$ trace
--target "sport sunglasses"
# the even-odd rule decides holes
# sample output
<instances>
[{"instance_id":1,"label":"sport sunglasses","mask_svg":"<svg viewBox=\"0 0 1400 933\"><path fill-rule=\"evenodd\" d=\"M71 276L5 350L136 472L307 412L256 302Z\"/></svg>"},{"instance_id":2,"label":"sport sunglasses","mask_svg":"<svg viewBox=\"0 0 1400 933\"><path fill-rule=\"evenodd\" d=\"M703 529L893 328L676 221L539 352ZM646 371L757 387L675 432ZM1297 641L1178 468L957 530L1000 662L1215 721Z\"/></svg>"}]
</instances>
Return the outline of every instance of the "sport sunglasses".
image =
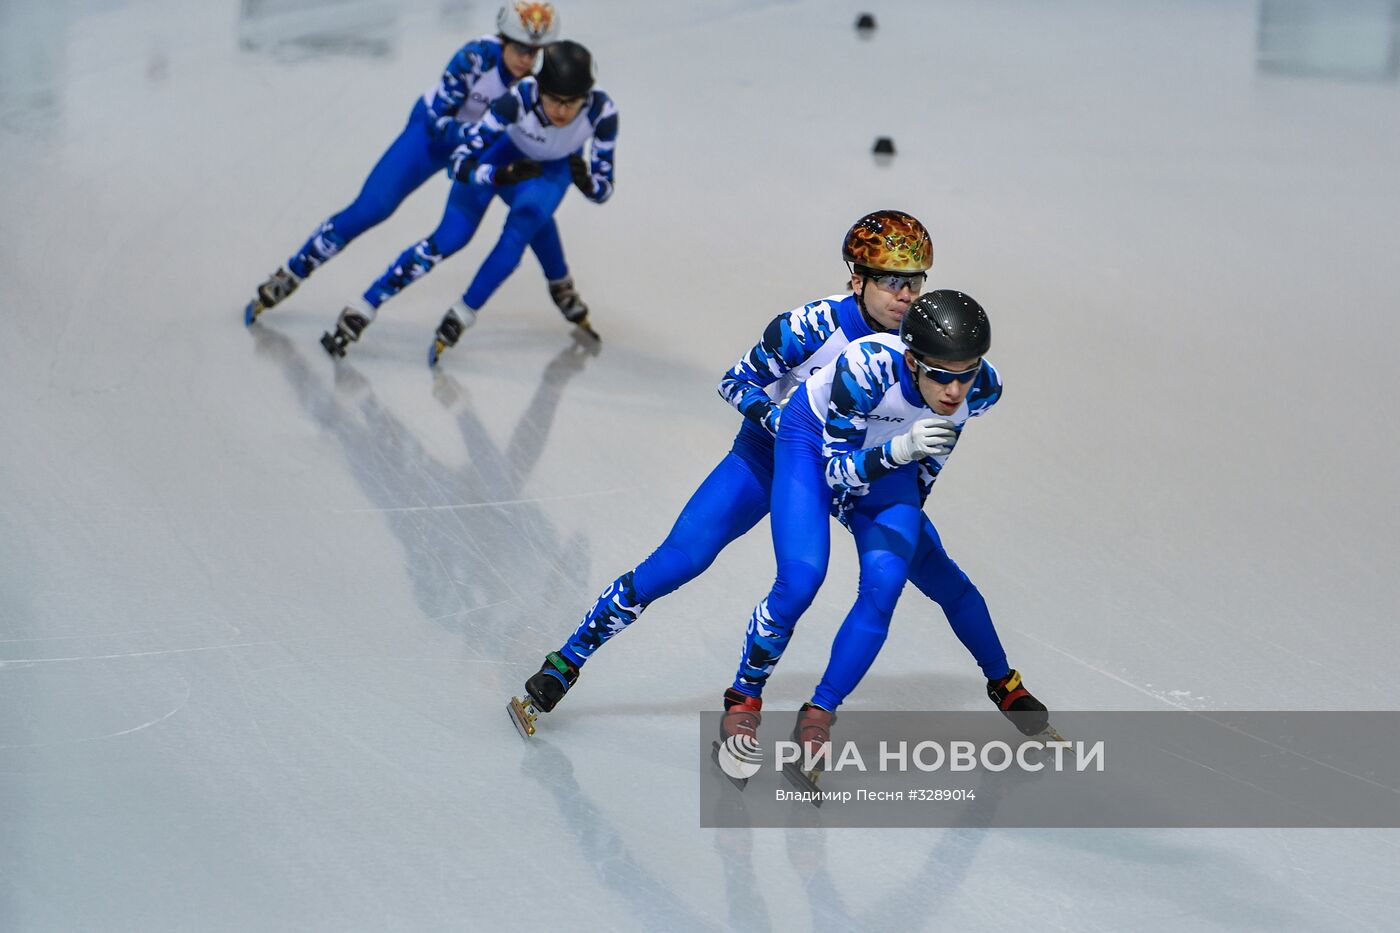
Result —
<instances>
[{"instance_id":1,"label":"sport sunglasses","mask_svg":"<svg viewBox=\"0 0 1400 933\"><path fill-rule=\"evenodd\" d=\"M916 364L927 376L940 385L947 385L954 382L965 383L971 382L982 368L982 360L978 361L976 365L969 369L956 372L947 370L929 365L915 358Z\"/></svg>"}]
</instances>

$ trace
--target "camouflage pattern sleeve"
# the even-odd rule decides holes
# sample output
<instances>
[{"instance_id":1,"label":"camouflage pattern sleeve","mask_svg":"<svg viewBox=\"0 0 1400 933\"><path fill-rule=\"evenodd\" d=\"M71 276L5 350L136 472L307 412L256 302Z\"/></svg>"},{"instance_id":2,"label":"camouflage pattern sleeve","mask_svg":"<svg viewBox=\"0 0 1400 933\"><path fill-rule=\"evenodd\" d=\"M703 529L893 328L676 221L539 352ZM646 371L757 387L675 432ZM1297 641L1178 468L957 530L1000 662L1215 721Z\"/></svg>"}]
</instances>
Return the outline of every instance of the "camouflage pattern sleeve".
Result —
<instances>
[{"instance_id":1,"label":"camouflage pattern sleeve","mask_svg":"<svg viewBox=\"0 0 1400 933\"><path fill-rule=\"evenodd\" d=\"M999 373L990 362L984 361L982 369L976 377L967 397L970 418L984 414L1001 398L1003 387ZM941 471L942 467L938 460L930 457L919 461L918 478L921 505L926 501ZM959 437L966 426L965 423L958 429Z\"/></svg>"},{"instance_id":2,"label":"camouflage pattern sleeve","mask_svg":"<svg viewBox=\"0 0 1400 933\"><path fill-rule=\"evenodd\" d=\"M999 373L990 362L984 360L982 367L975 379L973 385L968 394L969 417L977 417L987 412L1003 395L1003 384Z\"/></svg>"},{"instance_id":3,"label":"camouflage pattern sleeve","mask_svg":"<svg viewBox=\"0 0 1400 933\"><path fill-rule=\"evenodd\" d=\"M747 418L775 435L781 408L765 390L815 353L838 328L834 311L828 301L820 300L780 315L770 322L761 340L722 377L718 387L719 394Z\"/></svg>"},{"instance_id":4,"label":"camouflage pattern sleeve","mask_svg":"<svg viewBox=\"0 0 1400 933\"><path fill-rule=\"evenodd\" d=\"M428 106L429 118L442 131L444 118L450 119L466 99L471 88L482 75L498 67L501 49L493 43L477 40L462 47L453 57L446 67Z\"/></svg>"},{"instance_id":5,"label":"camouflage pattern sleeve","mask_svg":"<svg viewBox=\"0 0 1400 933\"><path fill-rule=\"evenodd\" d=\"M589 107L589 118L594 128L589 165L589 171L595 186L595 194L590 197L593 202L601 204L611 196L614 186L614 157L618 126L618 114L616 106L606 93L594 90Z\"/></svg>"},{"instance_id":6,"label":"camouflage pattern sleeve","mask_svg":"<svg viewBox=\"0 0 1400 933\"><path fill-rule=\"evenodd\" d=\"M938 463L930 457L919 461L917 479L920 505L923 506L931 492L940 470Z\"/></svg>"},{"instance_id":7,"label":"camouflage pattern sleeve","mask_svg":"<svg viewBox=\"0 0 1400 933\"><path fill-rule=\"evenodd\" d=\"M898 386L899 374L894 353L885 345L875 342L854 343L837 359L824 431L823 452L827 458L826 481L833 489L863 496L869 484L899 468L891 454L892 441L870 448L864 447L868 414L875 410L889 388Z\"/></svg>"},{"instance_id":8,"label":"camouflage pattern sleeve","mask_svg":"<svg viewBox=\"0 0 1400 933\"><path fill-rule=\"evenodd\" d=\"M457 129L459 144L452 153L451 162L453 176L461 180L463 166L475 162L477 156L498 139L510 124L514 123L528 107L521 95L529 90L523 82L492 102L481 121L475 124L461 124ZM472 181L479 184L491 184L494 168L489 165L474 165Z\"/></svg>"}]
</instances>

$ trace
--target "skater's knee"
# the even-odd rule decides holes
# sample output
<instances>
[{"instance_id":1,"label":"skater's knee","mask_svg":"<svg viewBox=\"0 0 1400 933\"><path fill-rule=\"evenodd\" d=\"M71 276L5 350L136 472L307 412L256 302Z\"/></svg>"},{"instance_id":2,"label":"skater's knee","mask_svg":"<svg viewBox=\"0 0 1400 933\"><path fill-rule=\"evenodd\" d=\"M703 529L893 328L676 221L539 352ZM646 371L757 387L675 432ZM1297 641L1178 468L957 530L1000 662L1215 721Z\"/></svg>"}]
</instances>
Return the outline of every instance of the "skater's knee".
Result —
<instances>
[{"instance_id":1,"label":"skater's knee","mask_svg":"<svg viewBox=\"0 0 1400 933\"><path fill-rule=\"evenodd\" d=\"M885 552L864 555L861 560L858 590L859 598L873 606L883 615L891 614L907 579L908 567L907 562L897 555Z\"/></svg>"},{"instance_id":2,"label":"skater's knee","mask_svg":"<svg viewBox=\"0 0 1400 933\"><path fill-rule=\"evenodd\" d=\"M945 614L951 620L963 618L988 618L988 610L984 597L973 583L964 577L961 585L953 597L939 603Z\"/></svg>"},{"instance_id":3,"label":"skater's knee","mask_svg":"<svg viewBox=\"0 0 1400 933\"><path fill-rule=\"evenodd\" d=\"M362 229L366 229L386 219L406 197L408 192L402 190L402 185L398 179L391 178L376 171L366 181L351 204L340 215Z\"/></svg>"},{"instance_id":4,"label":"skater's knee","mask_svg":"<svg viewBox=\"0 0 1400 933\"><path fill-rule=\"evenodd\" d=\"M528 242L535 237L541 228L550 218L551 214L539 206L531 204L523 204L513 208L508 216L505 226L505 233L522 238L522 242Z\"/></svg>"},{"instance_id":5,"label":"skater's knee","mask_svg":"<svg viewBox=\"0 0 1400 933\"><path fill-rule=\"evenodd\" d=\"M697 554L694 549L674 545L669 539L659 547L638 567L636 577L639 595L650 601L670 593L699 576L709 565L713 558L713 554L706 558L704 554Z\"/></svg>"},{"instance_id":6,"label":"skater's knee","mask_svg":"<svg viewBox=\"0 0 1400 933\"><path fill-rule=\"evenodd\" d=\"M352 208L362 225L367 228L377 225L387 219L396 209L400 201L386 193L372 192L363 193Z\"/></svg>"},{"instance_id":7,"label":"skater's knee","mask_svg":"<svg viewBox=\"0 0 1400 933\"><path fill-rule=\"evenodd\" d=\"M803 613L810 606L821 586L825 575L825 568L818 567L804 561L785 561L778 564L776 580L768 601L775 615L781 614L789 618L795 618Z\"/></svg>"},{"instance_id":8,"label":"skater's knee","mask_svg":"<svg viewBox=\"0 0 1400 933\"><path fill-rule=\"evenodd\" d=\"M440 257L445 258L454 254L464 248L470 240L475 228L469 225L455 221L442 223L424 242L431 244L433 252Z\"/></svg>"},{"instance_id":9,"label":"skater's knee","mask_svg":"<svg viewBox=\"0 0 1400 933\"><path fill-rule=\"evenodd\" d=\"M928 561L910 568L909 578L925 595L945 608L960 602L971 592L976 594L976 589L966 575L952 562L946 560L932 567Z\"/></svg>"},{"instance_id":10,"label":"skater's knee","mask_svg":"<svg viewBox=\"0 0 1400 933\"><path fill-rule=\"evenodd\" d=\"M725 535L722 522L697 520L695 515L683 514L658 550L674 551L684 556L696 575L705 571L733 538Z\"/></svg>"}]
</instances>

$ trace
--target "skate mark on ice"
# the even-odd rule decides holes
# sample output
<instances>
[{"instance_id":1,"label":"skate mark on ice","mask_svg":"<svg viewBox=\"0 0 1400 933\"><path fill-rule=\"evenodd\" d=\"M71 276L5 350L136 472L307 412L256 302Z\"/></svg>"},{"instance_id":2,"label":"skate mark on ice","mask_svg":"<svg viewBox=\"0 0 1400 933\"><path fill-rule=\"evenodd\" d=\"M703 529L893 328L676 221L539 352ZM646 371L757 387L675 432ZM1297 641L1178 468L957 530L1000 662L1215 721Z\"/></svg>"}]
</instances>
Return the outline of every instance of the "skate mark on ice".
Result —
<instances>
[{"instance_id":1,"label":"skate mark on ice","mask_svg":"<svg viewBox=\"0 0 1400 933\"><path fill-rule=\"evenodd\" d=\"M1023 630L1015 630L1018 634L1099 674L1158 701L1188 712L1197 712L1184 704L1174 701L1164 694L1147 688L1096 666L1081 658Z\"/></svg>"},{"instance_id":2,"label":"skate mark on ice","mask_svg":"<svg viewBox=\"0 0 1400 933\"><path fill-rule=\"evenodd\" d=\"M191 698L192 692L188 680L184 680L185 693L179 702L171 709L162 715L133 727L115 732L94 736L50 742L11 744L0 744L0 749L13 749L46 748L75 745L106 740L134 734L155 726L171 718L183 709Z\"/></svg>"},{"instance_id":3,"label":"skate mark on ice","mask_svg":"<svg viewBox=\"0 0 1400 933\"><path fill-rule=\"evenodd\" d=\"M44 642L66 640L117 638L153 634L162 630L148 629L117 632L112 632L92 634L80 634L57 636L29 637L19 638L8 638L0 639L0 644L6 644L30 642Z\"/></svg>"},{"instance_id":4,"label":"skate mark on ice","mask_svg":"<svg viewBox=\"0 0 1400 933\"><path fill-rule=\"evenodd\" d=\"M627 494L634 491L630 489L617 488L555 496L546 496L505 500L432 505L393 507L381 507L327 510L334 514L361 514L431 512L448 512L484 508L539 504Z\"/></svg>"},{"instance_id":5,"label":"skate mark on ice","mask_svg":"<svg viewBox=\"0 0 1400 933\"><path fill-rule=\"evenodd\" d=\"M218 651L236 648L303 644L336 638L340 636L327 635L303 639L287 640L273 640L178 648L99 655L87 655L46 658L10 658L0 659L0 664L30 664L122 659L142 657L153 657L186 653L209 651Z\"/></svg>"},{"instance_id":6,"label":"skate mark on ice","mask_svg":"<svg viewBox=\"0 0 1400 933\"><path fill-rule=\"evenodd\" d=\"M1206 718L1219 727L1266 745L1277 750L1325 768L1333 772L1394 793L1400 793L1400 787L1395 787L1346 770L1247 732L1235 726L1213 719L1207 715L1208 711L1192 709L1093 665L1028 633L1020 632L1023 636L1100 674L1162 702L1189 713Z\"/></svg>"}]
</instances>

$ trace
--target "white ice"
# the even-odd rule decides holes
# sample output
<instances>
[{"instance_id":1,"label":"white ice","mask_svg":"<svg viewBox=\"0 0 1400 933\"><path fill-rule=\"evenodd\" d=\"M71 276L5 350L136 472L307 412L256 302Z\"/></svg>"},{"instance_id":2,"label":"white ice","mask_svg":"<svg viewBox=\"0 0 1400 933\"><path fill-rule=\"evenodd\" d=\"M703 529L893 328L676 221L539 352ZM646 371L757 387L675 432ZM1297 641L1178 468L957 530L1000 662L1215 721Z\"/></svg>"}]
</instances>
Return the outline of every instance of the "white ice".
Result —
<instances>
[{"instance_id":1,"label":"white ice","mask_svg":"<svg viewBox=\"0 0 1400 933\"><path fill-rule=\"evenodd\" d=\"M433 327L493 243L504 212L494 207L474 244L388 306L347 361L333 365L316 342L340 307L437 221L447 184L439 177L248 331L240 306L324 216L345 205L456 46L492 26L493 4L226 0L0 0L0 930L965 930L1394 929L1400 838L1392 831L699 830L695 711L714 707L734 671L747 615L772 578L766 523L596 656L573 693L527 745L502 707L610 579L646 556L738 427L713 385L774 314L840 285L839 236L860 213L892 205L924 217L936 240L935 285L972 292L990 311L1006 398L969 433L929 505L947 545L987 595L1013 662L1051 707L1066 709L1394 709L1400 440L1394 427L1400 302L1400 104L1389 2L1288 2L883 0L873 38L851 29L857 8L837 2L560 2L569 34L591 46L621 111L617 196L600 208L571 195L558 214L572 268L606 342L597 358L578 352L529 257L434 376L422 359ZM911 594L853 709L984 709L981 678L936 611ZM828 581L767 692L770 705L792 709L810 693L855 586L851 549L839 535ZM892 135L900 153L886 166L868 154L875 135Z\"/></svg>"}]
</instances>

